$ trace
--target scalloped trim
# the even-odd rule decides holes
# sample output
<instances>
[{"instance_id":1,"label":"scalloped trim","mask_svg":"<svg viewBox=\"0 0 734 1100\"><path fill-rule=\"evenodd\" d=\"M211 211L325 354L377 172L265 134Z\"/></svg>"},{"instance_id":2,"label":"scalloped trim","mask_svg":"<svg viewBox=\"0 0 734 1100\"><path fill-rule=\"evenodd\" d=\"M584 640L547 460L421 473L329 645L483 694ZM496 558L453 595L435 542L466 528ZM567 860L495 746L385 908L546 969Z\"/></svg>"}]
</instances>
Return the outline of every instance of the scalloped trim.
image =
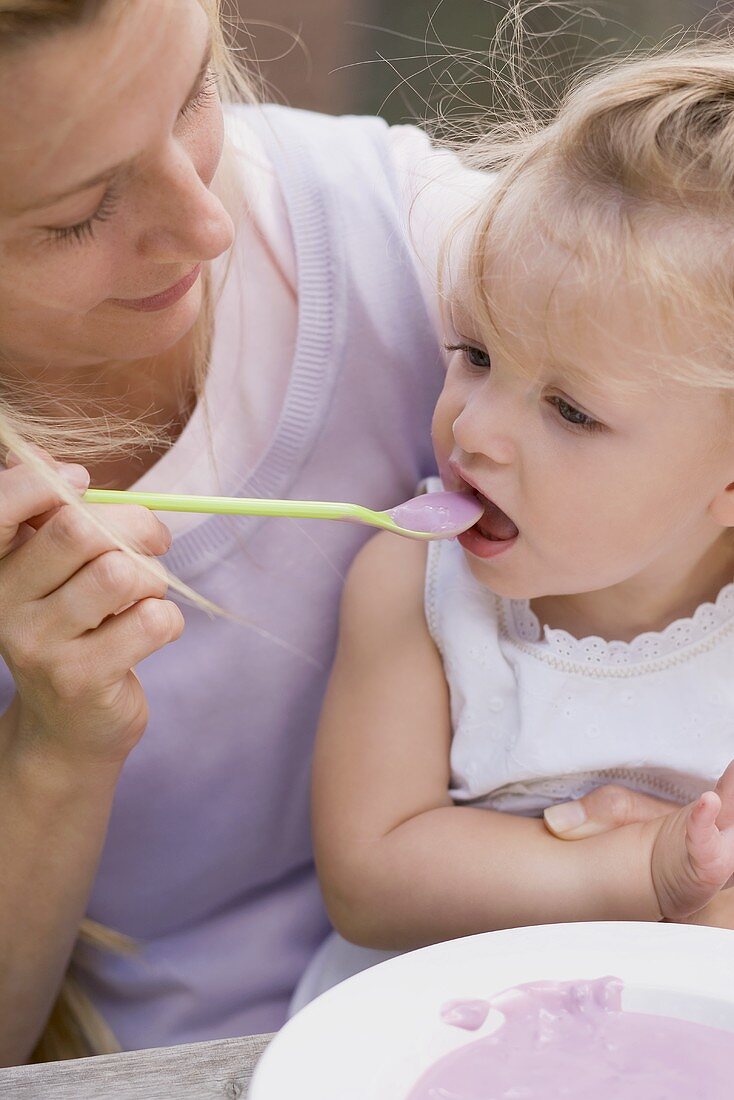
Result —
<instances>
[{"instance_id":1,"label":"scalloped trim","mask_svg":"<svg viewBox=\"0 0 734 1100\"><path fill-rule=\"evenodd\" d=\"M662 632L644 632L630 641L608 641L597 636L590 636L579 639L564 630L541 626L528 601L503 599L507 623L512 626L515 639L527 644L542 645L561 659L585 666L616 665L631 665L665 658L700 642L734 620L734 581L722 587L714 602L702 603L690 618L681 618L671 623Z\"/></svg>"}]
</instances>

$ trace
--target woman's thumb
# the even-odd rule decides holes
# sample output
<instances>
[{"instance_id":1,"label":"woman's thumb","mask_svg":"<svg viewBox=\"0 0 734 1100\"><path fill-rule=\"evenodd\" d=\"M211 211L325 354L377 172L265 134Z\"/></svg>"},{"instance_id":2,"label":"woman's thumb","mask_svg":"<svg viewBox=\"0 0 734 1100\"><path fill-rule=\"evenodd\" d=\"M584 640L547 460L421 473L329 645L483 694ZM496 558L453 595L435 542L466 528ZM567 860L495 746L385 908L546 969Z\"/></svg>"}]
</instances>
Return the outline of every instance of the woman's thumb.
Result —
<instances>
[{"instance_id":1,"label":"woman's thumb","mask_svg":"<svg viewBox=\"0 0 734 1100\"><path fill-rule=\"evenodd\" d=\"M651 820L666 815L679 806L617 785L608 785L596 789L580 799L552 806L544 811L544 821L549 831L559 838L571 840L582 839L603 833L627 824Z\"/></svg>"}]
</instances>

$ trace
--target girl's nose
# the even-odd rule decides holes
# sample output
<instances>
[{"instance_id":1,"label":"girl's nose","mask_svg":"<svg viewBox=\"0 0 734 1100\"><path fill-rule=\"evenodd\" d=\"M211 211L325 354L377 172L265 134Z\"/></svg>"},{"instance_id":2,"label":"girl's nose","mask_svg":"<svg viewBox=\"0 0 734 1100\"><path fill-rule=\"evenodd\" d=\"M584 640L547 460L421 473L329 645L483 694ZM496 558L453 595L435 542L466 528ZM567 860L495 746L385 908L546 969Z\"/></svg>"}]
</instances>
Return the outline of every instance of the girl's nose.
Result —
<instances>
[{"instance_id":1,"label":"girl's nose","mask_svg":"<svg viewBox=\"0 0 734 1100\"><path fill-rule=\"evenodd\" d=\"M454 439L458 447L466 454L480 455L500 465L506 465L514 462L517 454L516 446L512 437L509 422L500 405L492 396L482 401L477 395L466 403L454 421L452 427Z\"/></svg>"},{"instance_id":2,"label":"girl's nose","mask_svg":"<svg viewBox=\"0 0 734 1100\"><path fill-rule=\"evenodd\" d=\"M150 184L158 193L148 217L148 225L141 233L137 242L138 253L158 263L180 263L214 259L225 251L232 243L234 232L232 220L219 199L205 184L198 174L195 165L184 150L172 144L163 163L159 164L155 180Z\"/></svg>"}]
</instances>

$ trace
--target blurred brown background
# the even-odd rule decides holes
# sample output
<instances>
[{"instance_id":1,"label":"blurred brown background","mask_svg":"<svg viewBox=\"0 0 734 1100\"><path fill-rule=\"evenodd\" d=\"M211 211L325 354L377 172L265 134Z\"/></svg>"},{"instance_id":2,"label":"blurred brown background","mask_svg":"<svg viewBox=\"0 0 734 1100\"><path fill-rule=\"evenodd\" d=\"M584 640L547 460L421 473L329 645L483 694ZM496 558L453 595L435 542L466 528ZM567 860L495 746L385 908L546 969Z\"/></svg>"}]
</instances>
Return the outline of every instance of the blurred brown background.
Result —
<instances>
[{"instance_id":1,"label":"blurred brown background","mask_svg":"<svg viewBox=\"0 0 734 1100\"><path fill-rule=\"evenodd\" d=\"M239 0L235 1L249 34L239 37L249 56L256 56L277 99L299 106L331 112L379 112L392 121L432 116L439 105L450 108L453 83L469 85L473 98L482 103L492 100L492 91L478 67L507 4L488 0ZM574 30L565 37L559 29L572 8L584 11L581 3L557 5L535 13L530 24L538 32L553 30L553 50L562 50L564 70L577 67L590 58L632 48L641 41L651 44L666 40L680 27L689 28L698 23L732 25L731 4L717 4L712 0L601 0L594 8L602 17L574 16Z\"/></svg>"}]
</instances>

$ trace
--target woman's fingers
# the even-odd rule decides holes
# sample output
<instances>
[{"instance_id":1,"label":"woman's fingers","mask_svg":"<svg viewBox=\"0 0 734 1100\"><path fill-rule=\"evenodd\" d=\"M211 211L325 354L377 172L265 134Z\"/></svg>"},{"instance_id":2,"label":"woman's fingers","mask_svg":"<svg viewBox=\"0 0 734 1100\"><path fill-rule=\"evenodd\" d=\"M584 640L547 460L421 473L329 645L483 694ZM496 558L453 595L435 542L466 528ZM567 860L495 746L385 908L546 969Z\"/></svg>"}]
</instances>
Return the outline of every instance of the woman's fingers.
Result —
<instances>
[{"instance_id":1,"label":"woman's fingers","mask_svg":"<svg viewBox=\"0 0 734 1100\"><path fill-rule=\"evenodd\" d=\"M16 536L20 527L29 520L59 506L63 501L56 490L39 474L27 466L17 465L0 472L0 559L16 546ZM59 465L56 470L72 490L79 493L85 490L89 483L89 476L84 467L75 465Z\"/></svg>"},{"instance_id":2,"label":"woman's fingers","mask_svg":"<svg viewBox=\"0 0 734 1100\"><path fill-rule=\"evenodd\" d=\"M651 820L666 815L672 811L679 809L679 805L662 800L616 785L608 785L599 788L578 800L550 807L544 811L545 824L549 831L561 839L576 840L596 835L627 824Z\"/></svg>"},{"instance_id":3,"label":"woman's fingers","mask_svg":"<svg viewBox=\"0 0 734 1100\"><path fill-rule=\"evenodd\" d=\"M165 553L170 546L171 538L168 528L149 510L135 505L92 505L81 508L64 505L55 512L31 539L17 549L7 564L4 584L13 591L16 601L41 600L59 588L88 563L115 547L114 541L91 521L88 510L97 509L99 517L122 537L132 542L145 553L158 556ZM109 614L123 605L118 604L109 608ZM115 594L109 593L113 602Z\"/></svg>"},{"instance_id":4,"label":"woman's fingers","mask_svg":"<svg viewBox=\"0 0 734 1100\"><path fill-rule=\"evenodd\" d=\"M183 614L178 606L171 601L147 597L126 610L102 623L95 631L80 639L76 645L76 656L70 660L67 672L70 680L66 687L71 699L87 689L91 681L101 689L114 686L136 665L150 655L181 636L185 624Z\"/></svg>"},{"instance_id":5,"label":"woman's fingers","mask_svg":"<svg viewBox=\"0 0 734 1100\"><path fill-rule=\"evenodd\" d=\"M152 559L134 558L117 549L101 554L78 571L70 580L37 604L38 612L43 615L50 633L55 637L70 640L98 627L108 616L117 614L140 600L153 597L163 599L168 587L168 578L164 566Z\"/></svg>"}]
</instances>

